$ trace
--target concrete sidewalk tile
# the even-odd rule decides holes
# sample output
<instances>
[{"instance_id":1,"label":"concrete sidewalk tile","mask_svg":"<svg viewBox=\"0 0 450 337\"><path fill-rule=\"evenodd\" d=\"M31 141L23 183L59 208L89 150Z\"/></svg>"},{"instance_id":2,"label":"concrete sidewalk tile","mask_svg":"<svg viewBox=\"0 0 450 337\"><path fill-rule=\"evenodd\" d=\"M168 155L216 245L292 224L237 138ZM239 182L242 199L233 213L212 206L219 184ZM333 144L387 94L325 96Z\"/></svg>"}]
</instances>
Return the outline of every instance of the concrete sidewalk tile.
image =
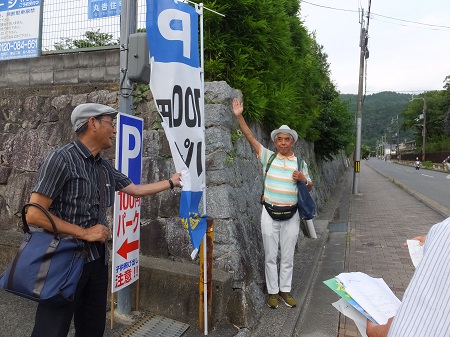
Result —
<instances>
[{"instance_id":1,"label":"concrete sidewalk tile","mask_svg":"<svg viewBox=\"0 0 450 337\"><path fill-rule=\"evenodd\" d=\"M360 176L360 194L352 196L350 200L349 229L350 238L348 243L345 267L346 272L360 271L375 277L382 277L395 294L401 300L408 284L414 272L414 267L410 259L408 250L403 244L407 239L426 233L433 224L442 221L442 216L432 209L369 167L366 163L362 161ZM341 315L339 326L339 337L360 336L353 321Z\"/></svg>"}]
</instances>

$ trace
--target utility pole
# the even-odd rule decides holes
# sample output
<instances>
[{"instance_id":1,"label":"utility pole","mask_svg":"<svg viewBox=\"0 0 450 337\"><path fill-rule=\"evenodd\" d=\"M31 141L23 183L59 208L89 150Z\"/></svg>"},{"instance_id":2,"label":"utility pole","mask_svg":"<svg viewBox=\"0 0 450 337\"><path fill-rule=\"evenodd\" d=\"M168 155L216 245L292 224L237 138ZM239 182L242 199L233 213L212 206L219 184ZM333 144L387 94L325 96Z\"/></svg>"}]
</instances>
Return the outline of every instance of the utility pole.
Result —
<instances>
[{"instance_id":1,"label":"utility pole","mask_svg":"<svg viewBox=\"0 0 450 337\"><path fill-rule=\"evenodd\" d=\"M426 114L427 106L425 97L425 93L424 92L423 101L423 127L422 134L423 138L422 145L422 162L426 161L425 160L425 154L426 136Z\"/></svg>"},{"instance_id":2,"label":"utility pole","mask_svg":"<svg viewBox=\"0 0 450 337\"><path fill-rule=\"evenodd\" d=\"M358 98L357 102L356 125L356 141L355 148L354 165L353 188L353 194L359 194L359 175L360 171L361 149L361 138L362 116L362 103L363 95L364 75L365 61L369 55L367 46L368 42L368 32L370 9L370 5L371 1L369 0L369 11L367 17L367 25L365 28L364 11L362 8L361 17L360 46L360 60L359 75Z\"/></svg>"},{"instance_id":3,"label":"utility pole","mask_svg":"<svg viewBox=\"0 0 450 337\"><path fill-rule=\"evenodd\" d=\"M136 32L137 12L137 0L122 0L122 12L120 18L120 61L119 108L122 113L133 115L133 97L132 95L133 85L128 78L127 73L127 64L129 49L129 35ZM131 286L128 286L117 291L117 310L119 314L128 315L131 313Z\"/></svg>"},{"instance_id":4,"label":"utility pole","mask_svg":"<svg viewBox=\"0 0 450 337\"><path fill-rule=\"evenodd\" d=\"M423 112L422 116L419 116L419 118L423 117L422 128L422 162L426 161L425 160L425 155L426 135L426 113L427 109L426 96L426 90L423 94L423 96L421 97L423 100ZM410 102L416 99L420 99L420 97L418 97L414 98L414 95L413 95L410 101Z\"/></svg>"}]
</instances>

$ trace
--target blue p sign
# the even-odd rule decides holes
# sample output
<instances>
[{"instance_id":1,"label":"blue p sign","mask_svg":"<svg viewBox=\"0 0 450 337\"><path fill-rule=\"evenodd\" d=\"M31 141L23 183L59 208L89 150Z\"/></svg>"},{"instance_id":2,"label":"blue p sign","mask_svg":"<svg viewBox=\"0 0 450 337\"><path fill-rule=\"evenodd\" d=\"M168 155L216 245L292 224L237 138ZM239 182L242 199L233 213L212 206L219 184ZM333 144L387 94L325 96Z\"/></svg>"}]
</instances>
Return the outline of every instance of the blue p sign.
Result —
<instances>
[{"instance_id":1,"label":"blue p sign","mask_svg":"<svg viewBox=\"0 0 450 337\"><path fill-rule=\"evenodd\" d=\"M141 184L142 162L143 119L130 115L118 113L117 122L117 131L116 158L116 168L130 178L135 184Z\"/></svg>"},{"instance_id":2,"label":"blue p sign","mask_svg":"<svg viewBox=\"0 0 450 337\"><path fill-rule=\"evenodd\" d=\"M199 68L198 37L198 15L195 8L186 3L173 1L148 1L147 18L147 34L149 41L149 46L159 46L155 48L150 47L150 56L157 62L167 63L172 62L183 63L195 68Z\"/></svg>"}]
</instances>

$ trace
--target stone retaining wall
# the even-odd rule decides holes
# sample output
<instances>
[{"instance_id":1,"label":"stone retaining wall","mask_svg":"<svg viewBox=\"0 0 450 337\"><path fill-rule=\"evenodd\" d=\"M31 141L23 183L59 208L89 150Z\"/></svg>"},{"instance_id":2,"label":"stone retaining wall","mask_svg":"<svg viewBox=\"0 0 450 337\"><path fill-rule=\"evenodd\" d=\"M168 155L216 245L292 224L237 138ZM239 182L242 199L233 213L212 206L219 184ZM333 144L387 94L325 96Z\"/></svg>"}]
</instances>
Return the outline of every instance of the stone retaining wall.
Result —
<instances>
[{"instance_id":1,"label":"stone retaining wall","mask_svg":"<svg viewBox=\"0 0 450 337\"><path fill-rule=\"evenodd\" d=\"M112 51L102 51L97 55L72 54L53 56L48 60L29 59L21 70L18 62L7 61L7 67L0 61L0 71L5 75L0 82L0 195L0 235L19 233L21 205L29 198L32 183L40 158L50 150L75 139L70 123L70 113L79 103L92 102L118 107L118 74L112 75L113 69L118 70L118 57L112 56ZM259 223L261 208L259 202L262 180L262 169L249 144L239 132L239 126L231 110L231 102L237 92L224 82L205 83L206 163L207 190L206 195L207 214L214 219L215 227L214 254L214 269L232 274L232 290L225 308L228 321L240 327L251 327L257 324L261 308L264 304L264 274L262 241ZM157 195L143 198L141 212L141 255L154 257L191 264L199 263L190 259L191 248L188 235L185 231L178 216L180 191L165 191ZM137 104L135 114L144 119L143 183L166 179L175 171L166 138L158 120L158 116L153 100L149 96L149 102L143 101ZM309 164L315 186L313 194L320 210L348 165L345 157L338 157L332 162L323 162L315 158L313 145L300 140L295 149ZM86 60L90 60L92 68L91 76L98 72L97 65L104 68L104 74L111 72L111 76L97 76L97 82L81 80L83 74L89 73ZM268 133L256 125L251 125L254 134L263 144L272 146ZM70 73L80 75L71 83L59 83L56 79ZM31 67L33 60L42 65L42 75L37 75ZM27 85L19 85L13 80L12 70L22 78ZM113 159L115 153L113 149L104 152L106 157ZM7 77L14 83L8 86Z\"/></svg>"}]
</instances>

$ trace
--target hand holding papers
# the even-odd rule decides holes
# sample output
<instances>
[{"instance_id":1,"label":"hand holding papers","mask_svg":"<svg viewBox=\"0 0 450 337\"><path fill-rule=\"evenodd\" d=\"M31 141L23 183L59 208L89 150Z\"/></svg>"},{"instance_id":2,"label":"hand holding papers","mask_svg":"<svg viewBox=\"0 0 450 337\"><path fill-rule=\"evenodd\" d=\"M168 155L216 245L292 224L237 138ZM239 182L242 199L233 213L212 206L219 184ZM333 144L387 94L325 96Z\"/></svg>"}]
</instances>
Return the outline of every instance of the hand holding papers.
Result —
<instances>
[{"instance_id":1,"label":"hand holding papers","mask_svg":"<svg viewBox=\"0 0 450 337\"><path fill-rule=\"evenodd\" d=\"M346 316L352 318L355 322L362 335L365 336L366 318L377 324L385 324L389 318L394 316L400 306L401 302L387 286L383 279L377 279L360 272L354 272L350 273L342 273L330 280L324 281L324 283L341 296L347 303L340 301L332 304ZM350 304L355 310L349 308L347 304Z\"/></svg>"},{"instance_id":2,"label":"hand holding papers","mask_svg":"<svg viewBox=\"0 0 450 337\"><path fill-rule=\"evenodd\" d=\"M389 318L395 315L402 301L400 301L381 278L376 279L360 272L353 272L351 273L341 273L336 278L341 282L345 289L354 299L357 303L375 319L377 324L386 324Z\"/></svg>"},{"instance_id":3,"label":"hand holding papers","mask_svg":"<svg viewBox=\"0 0 450 337\"><path fill-rule=\"evenodd\" d=\"M413 240L407 240L407 244L408 248L412 261L413 265L417 268L417 266L421 260L423 255L423 250L424 246L420 245L420 241L412 239Z\"/></svg>"}]
</instances>

